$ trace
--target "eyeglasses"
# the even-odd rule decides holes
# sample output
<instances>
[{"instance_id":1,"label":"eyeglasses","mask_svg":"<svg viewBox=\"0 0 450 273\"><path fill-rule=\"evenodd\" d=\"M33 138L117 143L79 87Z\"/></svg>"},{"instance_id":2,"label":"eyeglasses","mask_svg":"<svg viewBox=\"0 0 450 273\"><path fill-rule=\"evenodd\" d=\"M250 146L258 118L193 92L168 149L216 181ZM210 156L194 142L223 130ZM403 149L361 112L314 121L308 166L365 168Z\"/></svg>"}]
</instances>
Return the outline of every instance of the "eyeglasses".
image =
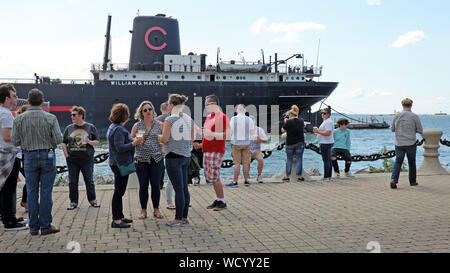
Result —
<instances>
[{"instance_id":1,"label":"eyeglasses","mask_svg":"<svg viewBox=\"0 0 450 273\"><path fill-rule=\"evenodd\" d=\"M215 103L216 102L209 102L204 104L206 105L207 106L208 106Z\"/></svg>"},{"instance_id":2,"label":"eyeglasses","mask_svg":"<svg viewBox=\"0 0 450 273\"><path fill-rule=\"evenodd\" d=\"M79 114L76 114L72 113L71 116L74 117L78 115Z\"/></svg>"},{"instance_id":3,"label":"eyeglasses","mask_svg":"<svg viewBox=\"0 0 450 273\"><path fill-rule=\"evenodd\" d=\"M145 108L147 109L143 109L143 112L151 111L154 109L150 108Z\"/></svg>"},{"instance_id":4,"label":"eyeglasses","mask_svg":"<svg viewBox=\"0 0 450 273\"><path fill-rule=\"evenodd\" d=\"M321 115L327 115L329 113L325 112L321 112Z\"/></svg>"}]
</instances>

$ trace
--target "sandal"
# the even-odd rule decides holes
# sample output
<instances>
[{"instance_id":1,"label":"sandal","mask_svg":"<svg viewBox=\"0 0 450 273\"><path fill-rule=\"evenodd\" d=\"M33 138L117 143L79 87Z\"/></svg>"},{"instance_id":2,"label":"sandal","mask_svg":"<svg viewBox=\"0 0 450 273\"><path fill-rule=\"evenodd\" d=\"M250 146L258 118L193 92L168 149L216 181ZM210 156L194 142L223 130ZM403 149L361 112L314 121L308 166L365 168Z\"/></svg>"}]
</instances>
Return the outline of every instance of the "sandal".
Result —
<instances>
[{"instance_id":1,"label":"sandal","mask_svg":"<svg viewBox=\"0 0 450 273\"><path fill-rule=\"evenodd\" d=\"M175 209L176 208L174 204L170 204L165 208L170 209Z\"/></svg>"},{"instance_id":2,"label":"sandal","mask_svg":"<svg viewBox=\"0 0 450 273\"><path fill-rule=\"evenodd\" d=\"M78 207L77 206L77 205L71 205L66 209L69 210L73 210Z\"/></svg>"},{"instance_id":3,"label":"sandal","mask_svg":"<svg viewBox=\"0 0 450 273\"><path fill-rule=\"evenodd\" d=\"M305 180L302 176L301 178L297 178L297 180L298 182L305 181Z\"/></svg>"},{"instance_id":4,"label":"sandal","mask_svg":"<svg viewBox=\"0 0 450 273\"><path fill-rule=\"evenodd\" d=\"M155 218L162 219L163 217L163 215L159 212L154 212L154 216Z\"/></svg>"},{"instance_id":5,"label":"sandal","mask_svg":"<svg viewBox=\"0 0 450 273\"><path fill-rule=\"evenodd\" d=\"M97 202L93 202L92 201L91 206L95 208L99 208L100 206L101 205L97 204Z\"/></svg>"},{"instance_id":6,"label":"sandal","mask_svg":"<svg viewBox=\"0 0 450 273\"><path fill-rule=\"evenodd\" d=\"M141 213L141 215L137 218L139 219L143 220L141 219L146 219L147 218L147 214L145 213Z\"/></svg>"}]
</instances>

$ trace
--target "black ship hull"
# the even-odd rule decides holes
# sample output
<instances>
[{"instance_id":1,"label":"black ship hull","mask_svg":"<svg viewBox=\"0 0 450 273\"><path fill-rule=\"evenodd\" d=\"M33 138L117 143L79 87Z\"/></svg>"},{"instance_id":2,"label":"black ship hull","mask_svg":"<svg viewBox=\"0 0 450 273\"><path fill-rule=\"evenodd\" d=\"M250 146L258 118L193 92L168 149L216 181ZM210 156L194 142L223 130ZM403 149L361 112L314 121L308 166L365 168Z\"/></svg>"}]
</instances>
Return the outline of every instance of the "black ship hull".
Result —
<instances>
[{"instance_id":1,"label":"black ship hull","mask_svg":"<svg viewBox=\"0 0 450 273\"><path fill-rule=\"evenodd\" d=\"M133 118L136 109L142 100L152 101L159 115L159 105L168 99L169 92L183 94L189 97L187 104L191 110L192 116L204 115L204 97L214 93L219 97L221 106L226 114L226 108L237 104L254 105L258 110L260 105L268 105L268 129L276 125L271 123L270 111L271 105L276 105L280 108L277 120L281 119L284 112L290 109L291 105L296 104L302 109L303 116L308 121L307 111L314 104L330 95L337 86L336 82L264 82L205 82L167 81L98 81L93 84L42 84L14 83L19 98L27 98L28 91L33 88L37 88L44 92L45 100L50 102L50 111L56 115L62 129L72 122L69 113L71 106L76 105L82 106L87 110L86 121L95 124L101 137L105 137L107 129L110 123L108 119L111 107L116 103L125 103L130 107L131 117L126 127L130 129L134 122Z\"/></svg>"}]
</instances>

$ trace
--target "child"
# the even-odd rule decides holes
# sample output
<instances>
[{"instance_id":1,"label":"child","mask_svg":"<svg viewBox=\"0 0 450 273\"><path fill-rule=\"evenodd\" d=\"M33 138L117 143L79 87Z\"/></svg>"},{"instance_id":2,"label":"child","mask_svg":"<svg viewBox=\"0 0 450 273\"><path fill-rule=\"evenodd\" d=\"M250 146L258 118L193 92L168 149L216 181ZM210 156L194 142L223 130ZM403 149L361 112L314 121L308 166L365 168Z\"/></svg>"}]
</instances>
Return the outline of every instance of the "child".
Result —
<instances>
[{"instance_id":1,"label":"child","mask_svg":"<svg viewBox=\"0 0 450 273\"><path fill-rule=\"evenodd\" d=\"M337 156L340 155L343 157L346 162L345 165L345 175L348 177L354 176L350 172L351 161L350 148L351 144L350 137L350 130L346 128L349 122L346 118L342 118L337 121L339 128L336 128L333 133L334 139L334 143L332 151L332 156L331 158L334 170L338 179L340 176L339 166L337 160Z\"/></svg>"}]
</instances>

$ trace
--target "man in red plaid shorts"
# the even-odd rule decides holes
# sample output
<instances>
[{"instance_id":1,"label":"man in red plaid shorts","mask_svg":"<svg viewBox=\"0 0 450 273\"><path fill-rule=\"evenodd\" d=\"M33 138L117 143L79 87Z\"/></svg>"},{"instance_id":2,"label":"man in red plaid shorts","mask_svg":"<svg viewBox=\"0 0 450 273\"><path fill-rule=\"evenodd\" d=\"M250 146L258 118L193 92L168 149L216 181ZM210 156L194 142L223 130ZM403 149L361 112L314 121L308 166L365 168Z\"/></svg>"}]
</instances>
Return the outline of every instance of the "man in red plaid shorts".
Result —
<instances>
[{"instance_id":1,"label":"man in red plaid shorts","mask_svg":"<svg viewBox=\"0 0 450 273\"><path fill-rule=\"evenodd\" d=\"M206 180L213 183L214 189L216 193L217 199L210 205L206 208L216 211L219 211L226 208L227 206L224 198L223 187L220 180L220 171L225 151L225 147L226 139L230 137L231 134L229 120L227 116L220 110L218 97L215 95L206 96L205 105L206 110L211 114L207 116L203 128L203 136L202 143L194 143L196 149L202 148L203 154L203 167Z\"/></svg>"}]
</instances>

